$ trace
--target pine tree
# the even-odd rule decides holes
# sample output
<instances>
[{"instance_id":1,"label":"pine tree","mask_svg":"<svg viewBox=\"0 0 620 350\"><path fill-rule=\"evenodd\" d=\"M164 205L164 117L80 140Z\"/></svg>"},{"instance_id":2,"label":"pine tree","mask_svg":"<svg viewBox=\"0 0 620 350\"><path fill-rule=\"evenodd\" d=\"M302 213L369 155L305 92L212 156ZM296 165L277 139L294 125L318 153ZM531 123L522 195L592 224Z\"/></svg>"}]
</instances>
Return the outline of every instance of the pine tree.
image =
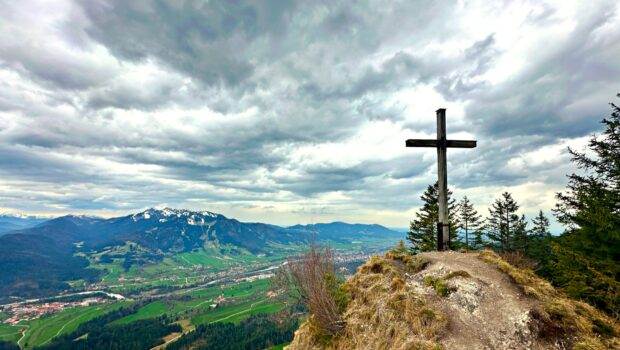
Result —
<instances>
[{"instance_id":1,"label":"pine tree","mask_svg":"<svg viewBox=\"0 0 620 350\"><path fill-rule=\"evenodd\" d=\"M587 255L607 260L620 261L620 107L611 104L613 112L610 119L603 119L602 123L606 128L601 137L593 136L589 142L589 148L594 158L585 153L581 153L569 148L569 152L574 163L586 173L582 174L569 174L569 182L567 186L567 192L557 194L558 203L554 211L559 222L569 227L567 234L575 247Z\"/></svg>"},{"instance_id":2,"label":"pine tree","mask_svg":"<svg viewBox=\"0 0 620 350\"><path fill-rule=\"evenodd\" d=\"M572 296L586 300L617 317L620 317L620 233L620 107L612 103L612 113L610 118L601 120L605 129L601 136L593 135L588 144L589 152L582 153L569 148L572 160L582 171L578 174L574 173L568 176L569 180L566 192L556 194L558 201L554 212L559 222L568 228L557 240L557 244L551 244L553 255L542 273Z\"/></svg>"},{"instance_id":3,"label":"pine tree","mask_svg":"<svg viewBox=\"0 0 620 350\"><path fill-rule=\"evenodd\" d=\"M517 221L514 231L514 244L512 248L520 253L527 254L531 243L528 236L528 227L527 229L528 222L523 214Z\"/></svg>"},{"instance_id":4,"label":"pine tree","mask_svg":"<svg viewBox=\"0 0 620 350\"><path fill-rule=\"evenodd\" d=\"M482 245L482 242L477 242L482 240L481 226L482 222L482 218L475 209L473 205L465 195L459 204L458 212L459 224L459 228L464 231L465 237L465 248L470 250L469 233L474 233L477 239L475 241L476 245L478 244Z\"/></svg>"},{"instance_id":5,"label":"pine tree","mask_svg":"<svg viewBox=\"0 0 620 350\"><path fill-rule=\"evenodd\" d=\"M515 231L519 222L519 217L516 213L519 207L509 192L504 192L501 197L494 202L489 210L490 217L487 220L487 235L490 241L501 251L513 251L514 249Z\"/></svg>"},{"instance_id":6,"label":"pine tree","mask_svg":"<svg viewBox=\"0 0 620 350\"><path fill-rule=\"evenodd\" d=\"M423 204L422 208L415 214L415 218L410 224L410 229L407 235L407 239L412 245L411 250L415 253L423 251L428 251L435 250L437 245L437 231L438 213L439 209L438 204L438 183L436 182L433 186L429 185L421 197ZM457 224L455 200L451 199L452 191L448 190L448 201L451 237L450 236L451 247L456 241L455 236Z\"/></svg>"},{"instance_id":7,"label":"pine tree","mask_svg":"<svg viewBox=\"0 0 620 350\"><path fill-rule=\"evenodd\" d=\"M533 238L539 238L543 239L550 238L551 236L549 229L550 224L548 218L544 214L542 210L540 210L538 215L532 220L533 228L531 229L531 233Z\"/></svg>"},{"instance_id":8,"label":"pine tree","mask_svg":"<svg viewBox=\"0 0 620 350\"><path fill-rule=\"evenodd\" d=\"M549 254L549 248L552 238L549 229L550 224L548 218L544 214L542 210L540 210L538 215L532 220L533 227L530 231L530 240L528 250L526 254L530 257L540 262L542 262L546 260Z\"/></svg>"}]
</instances>

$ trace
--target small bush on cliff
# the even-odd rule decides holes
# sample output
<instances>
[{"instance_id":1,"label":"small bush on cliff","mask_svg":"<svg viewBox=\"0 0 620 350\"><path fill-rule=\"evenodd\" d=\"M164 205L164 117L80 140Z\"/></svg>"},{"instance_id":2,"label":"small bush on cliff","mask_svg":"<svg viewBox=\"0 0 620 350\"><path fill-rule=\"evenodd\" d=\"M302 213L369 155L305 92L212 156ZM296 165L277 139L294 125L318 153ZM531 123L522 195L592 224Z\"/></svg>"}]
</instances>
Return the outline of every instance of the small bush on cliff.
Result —
<instances>
[{"instance_id":1,"label":"small bush on cliff","mask_svg":"<svg viewBox=\"0 0 620 350\"><path fill-rule=\"evenodd\" d=\"M341 333L345 326L342 315L348 304L349 296L344 280L338 276L335 265L333 249L327 248L319 248L313 243L307 252L299 257L290 260L278 273L275 279L276 284L289 290L291 296L303 304L310 312L310 325L317 338L327 342L333 337Z\"/></svg>"}]
</instances>

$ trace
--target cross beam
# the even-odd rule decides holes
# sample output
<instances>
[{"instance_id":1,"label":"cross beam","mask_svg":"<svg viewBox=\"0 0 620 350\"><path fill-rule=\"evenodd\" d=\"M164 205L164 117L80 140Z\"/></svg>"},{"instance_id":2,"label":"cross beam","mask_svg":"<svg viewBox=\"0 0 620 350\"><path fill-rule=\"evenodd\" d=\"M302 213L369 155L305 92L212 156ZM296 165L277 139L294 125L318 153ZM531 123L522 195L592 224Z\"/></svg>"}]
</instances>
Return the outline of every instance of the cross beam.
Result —
<instances>
[{"instance_id":1,"label":"cross beam","mask_svg":"<svg viewBox=\"0 0 620 350\"><path fill-rule=\"evenodd\" d=\"M406 141L406 147L429 147L434 148L439 147L439 142L435 139L410 139ZM457 140L446 140L446 148L475 148L477 145L477 141Z\"/></svg>"},{"instance_id":2,"label":"cross beam","mask_svg":"<svg viewBox=\"0 0 620 350\"><path fill-rule=\"evenodd\" d=\"M437 238L437 249L441 251L446 249L450 249L449 243L450 241L448 203L447 202L447 148L475 148L477 145L477 141L463 140L447 140L446 133L446 109L441 108L436 111L437 117L437 139L412 139L406 140L406 147L415 147L419 148L428 147L437 148L438 162L439 212Z\"/></svg>"}]
</instances>

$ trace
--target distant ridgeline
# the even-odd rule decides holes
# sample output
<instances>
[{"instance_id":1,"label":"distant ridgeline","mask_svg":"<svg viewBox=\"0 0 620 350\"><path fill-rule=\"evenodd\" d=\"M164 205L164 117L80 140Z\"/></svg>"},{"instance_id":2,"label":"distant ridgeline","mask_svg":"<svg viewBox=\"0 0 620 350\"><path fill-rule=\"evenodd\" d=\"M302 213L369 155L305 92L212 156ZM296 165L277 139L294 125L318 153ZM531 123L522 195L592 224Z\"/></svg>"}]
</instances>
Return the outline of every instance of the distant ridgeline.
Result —
<instances>
[{"instance_id":1,"label":"distant ridgeline","mask_svg":"<svg viewBox=\"0 0 620 350\"><path fill-rule=\"evenodd\" d=\"M262 223L243 223L216 213L169 209L160 210L152 209L129 216L107 219L70 215L40 223L36 226L13 231L0 236L0 301L10 296L30 297L50 295L68 288L67 281L77 280L96 281L100 276L100 270L86 268L90 265L84 254L100 251L113 246L129 246L128 252L123 253L124 267L128 268L132 265L146 265L159 262L167 256L189 252L206 246L215 247L227 247L229 253L268 254L267 248L272 249L274 245L304 244L312 240L348 243L364 238L388 239L394 241L401 238L402 234L378 225L366 225L338 223L307 225L298 225L286 228Z\"/></svg>"},{"instance_id":2,"label":"distant ridgeline","mask_svg":"<svg viewBox=\"0 0 620 350\"><path fill-rule=\"evenodd\" d=\"M47 219L38 217L23 215L0 214L0 236L8 232L16 230L23 229L35 226L49 219Z\"/></svg>"}]
</instances>

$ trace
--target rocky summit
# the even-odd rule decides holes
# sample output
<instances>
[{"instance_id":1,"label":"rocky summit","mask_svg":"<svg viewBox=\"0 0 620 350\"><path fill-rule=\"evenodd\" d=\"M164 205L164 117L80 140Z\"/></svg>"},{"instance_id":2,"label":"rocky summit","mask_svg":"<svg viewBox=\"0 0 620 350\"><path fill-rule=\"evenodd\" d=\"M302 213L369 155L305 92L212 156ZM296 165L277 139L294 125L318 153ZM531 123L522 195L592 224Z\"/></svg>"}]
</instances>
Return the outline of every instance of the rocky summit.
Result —
<instances>
[{"instance_id":1,"label":"rocky summit","mask_svg":"<svg viewBox=\"0 0 620 350\"><path fill-rule=\"evenodd\" d=\"M570 299L529 270L515 267L490 251L468 253L450 252L434 252L415 255L387 253L385 257L374 257L359 269L355 276L346 283L351 299L343 316L346 326L340 335L332 338L321 337L314 332L312 315L299 329L287 350L332 349L547 349L605 349L620 348L620 327L611 319L588 304Z\"/></svg>"}]
</instances>

